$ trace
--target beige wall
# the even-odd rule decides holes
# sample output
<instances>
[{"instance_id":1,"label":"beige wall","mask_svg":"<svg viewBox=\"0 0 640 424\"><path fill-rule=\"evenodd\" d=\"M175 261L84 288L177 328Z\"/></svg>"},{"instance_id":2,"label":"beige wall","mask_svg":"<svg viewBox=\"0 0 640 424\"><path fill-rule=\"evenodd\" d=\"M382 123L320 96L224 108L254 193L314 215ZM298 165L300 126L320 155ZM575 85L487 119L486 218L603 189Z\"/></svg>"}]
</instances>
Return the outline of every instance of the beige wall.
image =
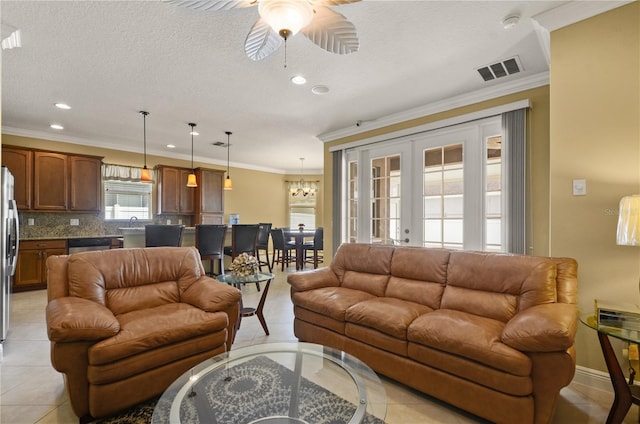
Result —
<instances>
[{"instance_id":1,"label":"beige wall","mask_svg":"<svg viewBox=\"0 0 640 424\"><path fill-rule=\"evenodd\" d=\"M551 92L550 213L551 255L576 257L579 264L579 306L583 313L592 312L594 298L620 302L639 303L638 280L640 273L640 247L616 246L616 231L618 202L624 195L640 193L640 4L636 2L551 33ZM595 333L581 324L578 330L577 349L578 365L606 371ZM572 179L583 178L587 180L587 196L572 196ZM622 352L621 343L616 351Z\"/></svg>"},{"instance_id":2,"label":"beige wall","mask_svg":"<svg viewBox=\"0 0 640 424\"><path fill-rule=\"evenodd\" d=\"M549 219L548 214L549 200L548 196L549 178L549 87L546 86L514 94L420 118L383 128L354 135L326 144L324 166L325 171L324 210L325 223L328 228L332 228L332 155L328 150L335 146L371 137L446 119L529 98L531 105L528 114L527 140L530 160L528 178L528 192L532 194L527 200L527 208L528 222L527 226L528 252L535 255L548 255L549 243ZM329 230L325 234L325 258L331 258L332 235Z\"/></svg>"},{"instance_id":3,"label":"beige wall","mask_svg":"<svg viewBox=\"0 0 640 424\"><path fill-rule=\"evenodd\" d=\"M255 171L231 167L230 172L234 187L233 191L225 191L225 222L228 222L228 213L239 213L241 223L272 222L274 226L287 226L287 197L285 180L290 178L282 174ZM65 152L70 153L84 154L104 157L103 162L107 163L131 166L141 166L143 162L142 154L133 153L82 145L2 134L2 144ZM182 167L191 167L190 161L157 156L147 155L147 166L151 168L159 164ZM197 162L193 166L226 170L226 167Z\"/></svg>"}]
</instances>

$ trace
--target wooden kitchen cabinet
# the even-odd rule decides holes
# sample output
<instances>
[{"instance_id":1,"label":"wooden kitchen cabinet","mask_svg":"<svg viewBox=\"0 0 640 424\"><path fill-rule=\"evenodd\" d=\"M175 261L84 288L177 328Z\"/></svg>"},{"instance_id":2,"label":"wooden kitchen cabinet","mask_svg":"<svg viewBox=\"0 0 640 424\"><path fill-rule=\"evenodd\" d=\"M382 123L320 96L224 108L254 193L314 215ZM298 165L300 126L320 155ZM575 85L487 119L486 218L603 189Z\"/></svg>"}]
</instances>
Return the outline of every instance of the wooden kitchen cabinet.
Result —
<instances>
[{"instance_id":1,"label":"wooden kitchen cabinet","mask_svg":"<svg viewBox=\"0 0 640 424\"><path fill-rule=\"evenodd\" d=\"M160 166L155 168L158 181L156 185L156 191L157 207L156 214L166 214L193 215L195 211L194 204L195 189L191 187L186 187L187 177L191 171L190 169Z\"/></svg>"},{"instance_id":2,"label":"wooden kitchen cabinet","mask_svg":"<svg viewBox=\"0 0 640 424\"><path fill-rule=\"evenodd\" d=\"M101 169L102 162L100 158L80 156L68 156L70 176L69 192L70 197L69 208L70 211L94 212L100 212L102 205L102 192Z\"/></svg>"},{"instance_id":3,"label":"wooden kitchen cabinet","mask_svg":"<svg viewBox=\"0 0 640 424\"><path fill-rule=\"evenodd\" d=\"M34 197L33 208L37 210L66 211L68 202L68 170L67 155L52 152L34 151Z\"/></svg>"},{"instance_id":4,"label":"wooden kitchen cabinet","mask_svg":"<svg viewBox=\"0 0 640 424\"><path fill-rule=\"evenodd\" d=\"M31 209L32 201L32 189L33 185L32 181L33 171L33 152L29 150L7 147L2 148L2 165L7 167L14 177L14 198L17 204L17 207L21 210Z\"/></svg>"},{"instance_id":5,"label":"wooden kitchen cabinet","mask_svg":"<svg viewBox=\"0 0 640 424\"><path fill-rule=\"evenodd\" d=\"M17 292L22 291L46 288L46 260L49 256L56 255L63 255L67 254L67 242L63 239L52 239L50 240L25 240L20 242L19 250L16 269L13 286L13 291Z\"/></svg>"},{"instance_id":6,"label":"wooden kitchen cabinet","mask_svg":"<svg viewBox=\"0 0 640 424\"><path fill-rule=\"evenodd\" d=\"M15 197L19 210L74 212L100 212L102 208L102 158L93 156L73 155L57 152L45 151L9 146L2 146L2 163L9 168L15 178Z\"/></svg>"},{"instance_id":7,"label":"wooden kitchen cabinet","mask_svg":"<svg viewBox=\"0 0 640 424\"><path fill-rule=\"evenodd\" d=\"M195 215L194 224L224 224L224 195L223 191L224 177L224 171L213 170L202 168L195 169L198 185L195 192Z\"/></svg>"}]
</instances>

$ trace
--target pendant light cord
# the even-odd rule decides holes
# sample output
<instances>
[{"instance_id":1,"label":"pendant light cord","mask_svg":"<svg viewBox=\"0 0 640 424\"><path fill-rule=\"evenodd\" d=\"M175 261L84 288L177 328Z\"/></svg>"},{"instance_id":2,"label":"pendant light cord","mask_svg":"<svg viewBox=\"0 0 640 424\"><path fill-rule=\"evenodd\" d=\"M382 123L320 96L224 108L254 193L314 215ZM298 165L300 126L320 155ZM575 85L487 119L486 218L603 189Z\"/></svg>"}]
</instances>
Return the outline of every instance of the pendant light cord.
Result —
<instances>
[{"instance_id":1,"label":"pendant light cord","mask_svg":"<svg viewBox=\"0 0 640 424\"><path fill-rule=\"evenodd\" d=\"M140 111L139 113L143 115L143 145L144 165L145 170L146 168L146 120L146 116L150 113L146 111Z\"/></svg>"},{"instance_id":2,"label":"pendant light cord","mask_svg":"<svg viewBox=\"0 0 640 424\"><path fill-rule=\"evenodd\" d=\"M228 137L227 148L228 157L227 158L227 178L229 177L230 171L229 163L230 159L230 136L232 133L228 131L226 131L227 137Z\"/></svg>"},{"instance_id":3,"label":"pendant light cord","mask_svg":"<svg viewBox=\"0 0 640 424\"><path fill-rule=\"evenodd\" d=\"M193 159L193 147L194 133L194 129L196 125L195 123L189 123L189 124L191 127L191 165L192 173L194 172Z\"/></svg>"}]
</instances>

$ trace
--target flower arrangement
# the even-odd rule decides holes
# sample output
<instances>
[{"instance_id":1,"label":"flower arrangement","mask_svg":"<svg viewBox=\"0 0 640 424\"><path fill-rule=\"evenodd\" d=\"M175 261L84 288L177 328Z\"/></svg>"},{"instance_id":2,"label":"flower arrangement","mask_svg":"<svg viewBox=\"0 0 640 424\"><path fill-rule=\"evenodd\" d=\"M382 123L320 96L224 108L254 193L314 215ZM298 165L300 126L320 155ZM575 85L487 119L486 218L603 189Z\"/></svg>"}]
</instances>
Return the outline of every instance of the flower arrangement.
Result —
<instances>
[{"instance_id":1,"label":"flower arrangement","mask_svg":"<svg viewBox=\"0 0 640 424\"><path fill-rule=\"evenodd\" d=\"M250 276L258 273L259 266L258 262L256 258L246 253L242 253L234 259L230 267L230 269L233 275L241 277Z\"/></svg>"}]
</instances>

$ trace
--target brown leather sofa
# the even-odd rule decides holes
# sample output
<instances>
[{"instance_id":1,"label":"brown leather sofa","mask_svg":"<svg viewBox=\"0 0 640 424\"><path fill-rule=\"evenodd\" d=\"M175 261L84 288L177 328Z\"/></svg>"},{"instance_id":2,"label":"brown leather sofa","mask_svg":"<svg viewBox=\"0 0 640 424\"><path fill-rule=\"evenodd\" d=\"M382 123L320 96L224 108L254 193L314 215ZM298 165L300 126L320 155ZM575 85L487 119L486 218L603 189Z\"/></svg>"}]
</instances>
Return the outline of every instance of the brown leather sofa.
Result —
<instances>
[{"instance_id":1,"label":"brown leather sofa","mask_svg":"<svg viewBox=\"0 0 640 424\"><path fill-rule=\"evenodd\" d=\"M351 353L380 373L476 415L498 423L547 423L551 421L559 390L570 383L575 371L574 339L577 325L577 262L572 259L539 257L360 244L342 244L329 267L288 275L295 315L294 333L302 341L319 343Z\"/></svg>"},{"instance_id":2,"label":"brown leather sofa","mask_svg":"<svg viewBox=\"0 0 640 424\"><path fill-rule=\"evenodd\" d=\"M119 249L78 253L66 256L53 256L47 259L48 278L46 317L51 348L51 360L55 369L64 374L73 411L83 420L107 416L160 394L179 376L193 366L215 355L229 350L234 338L234 330L239 315L240 291L206 276L197 250L192 247L157 247L140 249Z\"/></svg>"}]
</instances>

